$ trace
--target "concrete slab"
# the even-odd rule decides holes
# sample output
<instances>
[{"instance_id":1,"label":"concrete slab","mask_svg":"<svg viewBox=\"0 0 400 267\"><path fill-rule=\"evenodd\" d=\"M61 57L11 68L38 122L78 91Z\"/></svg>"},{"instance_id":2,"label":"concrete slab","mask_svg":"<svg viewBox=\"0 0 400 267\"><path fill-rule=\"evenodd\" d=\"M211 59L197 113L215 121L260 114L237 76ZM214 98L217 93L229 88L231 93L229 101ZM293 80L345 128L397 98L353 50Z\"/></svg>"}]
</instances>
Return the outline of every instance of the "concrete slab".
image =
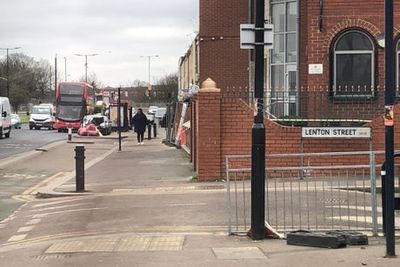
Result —
<instances>
[{"instance_id":1,"label":"concrete slab","mask_svg":"<svg viewBox=\"0 0 400 267\"><path fill-rule=\"evenodd\" d=\"M221 260L232 260L251 259L267 259L267 258L263 252L257 247L240 247L228 248L224 247L226 248L212 248L213 251L216 257Z\"/></svg>"}]
</instances>

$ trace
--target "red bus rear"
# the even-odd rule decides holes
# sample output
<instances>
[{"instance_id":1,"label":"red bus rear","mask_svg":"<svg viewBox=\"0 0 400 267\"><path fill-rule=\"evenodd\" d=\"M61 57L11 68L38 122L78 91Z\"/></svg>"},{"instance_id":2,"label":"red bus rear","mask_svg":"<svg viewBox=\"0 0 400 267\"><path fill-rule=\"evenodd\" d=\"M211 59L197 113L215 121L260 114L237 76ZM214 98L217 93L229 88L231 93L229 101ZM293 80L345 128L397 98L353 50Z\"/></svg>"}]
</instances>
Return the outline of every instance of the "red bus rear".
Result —
<instances>
[{"instance_id":1,"label":"red bus rear","mask_svg":"<svg viewBox=\"0 0 400 267\"><path fill-rule=\"evenodd\" d=\"M93 114L94 110L94 106L95 92L92 86L86 83L82 82L60 82L57 87L56 94L56 117L55 128L59 131L65 130L69 128L78 129L84 116L88 114Z\"/></svg>"}]
</instances>

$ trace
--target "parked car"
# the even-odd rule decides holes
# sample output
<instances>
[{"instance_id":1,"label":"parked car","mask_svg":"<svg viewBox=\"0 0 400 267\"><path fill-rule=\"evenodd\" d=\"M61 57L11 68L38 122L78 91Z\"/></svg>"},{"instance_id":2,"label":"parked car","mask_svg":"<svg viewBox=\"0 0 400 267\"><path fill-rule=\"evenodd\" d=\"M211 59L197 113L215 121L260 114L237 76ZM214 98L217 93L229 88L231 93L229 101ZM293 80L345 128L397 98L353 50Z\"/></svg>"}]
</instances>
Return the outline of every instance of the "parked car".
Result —
<instances>
[{"instance_id":1,"label":"parked car","mask_svg":"<svg viewBox=\"0 0 400 267\"><path fill-rule=\"evenodd\" d=\"M92 123L96 126L101 133L103 135L107 135L111 134L112 130L111 126L112 128L111 122L107 116L99 114L96 114L92 115L87 115L83 118L82 127L85 127Z\"/></svg>"},{"instance_id":2,"label":"parked car","mask_svg":"<svg viewBox=\"0 0 400 267\"><path fill-rule=\"evenodd\" d=\"M155 114L155 118L158 119L162 119L163 117L166 113L166 108L161 107L159 108L158 108Z\"/></svg>"},{"instance_id":3,"label":"parked car","mask_svg":"<svg viewBox=\"0 0 400 267\"><path fill-rule=\"evenodd\" d=\"M21 127L21 120L19 116L20 115L13 113L15 114L11 114L11 126L15 128L16 129L20 129Z\"/></svg>"},{"instance_id":4,"label":"parked car","mask_svg":"<svg viewBox=\"0 0 400 267\"><path fill-rule=\"evenodd\" d=\"M158 109L158 107L156 106L149 106L148 111L148 113L152 114L156 114L156 113Z\"/></svg>"}]
</instances>

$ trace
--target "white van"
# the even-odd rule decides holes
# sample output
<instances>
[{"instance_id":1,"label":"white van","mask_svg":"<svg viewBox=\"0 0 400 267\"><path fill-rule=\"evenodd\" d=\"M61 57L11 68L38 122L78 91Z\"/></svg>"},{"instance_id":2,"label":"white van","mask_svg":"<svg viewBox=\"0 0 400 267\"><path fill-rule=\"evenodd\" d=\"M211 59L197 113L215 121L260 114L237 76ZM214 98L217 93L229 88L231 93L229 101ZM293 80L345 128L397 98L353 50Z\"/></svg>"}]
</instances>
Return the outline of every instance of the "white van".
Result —
<instances>
[{"instance_id":1,"label":"white van","mask_svg":"<svg viewBox=\"0 0 400 267\"><path fill-rule=\"evenodd\" d=\"M46 128L50 130L54 129L55 118L53 112L49 106L45 105L37 105L32 107L32 109L30 113L29 126L30 131L34 128L37 130L41 129L42 127Z\"/></svg>"},{"instance_id":2,"label":"white van","mask_svg":"<svg viewBox=\"0 0 400 267\"><path fill-rule=\"evenodd\" d=\"M9 99L6 97L0 97L0 139L2 139L4 134L5 139L10 137L11 127L11 109Z\"/></svg>"}]
</instances>

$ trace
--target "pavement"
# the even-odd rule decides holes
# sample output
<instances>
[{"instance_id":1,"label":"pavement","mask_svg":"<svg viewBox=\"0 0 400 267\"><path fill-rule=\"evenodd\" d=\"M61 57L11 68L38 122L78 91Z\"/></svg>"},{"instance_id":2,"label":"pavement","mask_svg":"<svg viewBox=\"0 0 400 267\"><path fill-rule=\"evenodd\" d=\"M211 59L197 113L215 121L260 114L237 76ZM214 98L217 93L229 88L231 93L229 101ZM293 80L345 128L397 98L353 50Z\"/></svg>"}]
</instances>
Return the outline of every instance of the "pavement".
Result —
<instances>
[{"instance_id":1,"label":"pavement","mask_svg":"<svg viewBox=\"0 0 400 267\"><path fill-rule=\"evenodd\" d=\"M118 151L118 140L114 138L74 138L73 143L61 142L47 148L46 152L24 155L3 161L1 167L10 170L27 170L45 173L46 177L13 197L22 203L18 209L0 222L0 266L260 266L399 266L400 258L385 258L385 240L381 237L369 237L369 246L350 246L340 249L327 249L287 245L285 240L266 239L261 241L254 241L245 236L228 236L227 231L225 184L220 181L204 183L197 183L189 158L183 151L162 144L163 130L158 138L146 140L144 145L138 145L132 133L126 133L122 143L122 151ZM81 143L86 148L85 173L85 192L75 193L75 182L73 148Z\"/></svg>"}]
</instances>

